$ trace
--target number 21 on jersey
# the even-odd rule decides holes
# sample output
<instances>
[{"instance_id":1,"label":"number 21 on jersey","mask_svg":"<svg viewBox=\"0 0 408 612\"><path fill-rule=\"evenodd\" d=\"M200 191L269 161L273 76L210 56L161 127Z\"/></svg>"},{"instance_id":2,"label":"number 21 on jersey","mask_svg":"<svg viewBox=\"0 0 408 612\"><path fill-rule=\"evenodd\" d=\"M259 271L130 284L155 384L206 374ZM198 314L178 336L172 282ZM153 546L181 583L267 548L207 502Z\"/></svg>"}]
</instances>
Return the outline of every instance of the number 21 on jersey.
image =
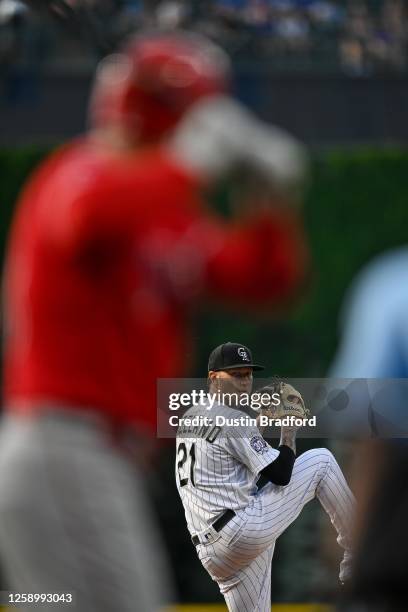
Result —
<instances>
[{"instance_id":1,"label":"number 21 on jersey","mask_svg":"<svg viewBox=\"0 0 408 612\"><path fill-rule=\"evenodd\" d=\"M186 486L190 480L192 486L195 486L194 474L195 456L195 443L192 443L188 451L186 443L180 442L177 448L177 458L179 459L177 463L177 470L179 479L180 487ZM187 468L189 463L189 469Z\"/></svg>"}]
</instances>

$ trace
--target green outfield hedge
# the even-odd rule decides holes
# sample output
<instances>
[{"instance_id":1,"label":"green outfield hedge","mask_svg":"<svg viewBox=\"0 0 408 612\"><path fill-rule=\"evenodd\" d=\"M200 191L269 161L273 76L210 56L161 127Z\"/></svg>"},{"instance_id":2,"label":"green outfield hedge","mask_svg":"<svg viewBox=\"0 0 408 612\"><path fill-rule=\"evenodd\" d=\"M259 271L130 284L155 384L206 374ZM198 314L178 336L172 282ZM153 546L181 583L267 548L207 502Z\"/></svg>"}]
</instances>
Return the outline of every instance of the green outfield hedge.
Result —
<instances>
[{"instance_id":1,"label":"green outfield hedge","mask_svg":"<svg viewBox=\"0 0 408 612\"><path fill-rule=\"evenodd\" d=\"M345 291L356 272L377 253L408 242L408 151L392 149L361 149L346 151L334 151L313 157L313 178L305 206L305 223L313 258L313 270L308 291L292 312L268 321L252 321L247 317L221 315L215 311L205 316L199 337L201 350L200 368L205 368L205 357L210 348L226 338L235 338L256 348L258 361L269 363L274 372L288 376L320 376L325 374L336 347L338 334L338 315Z\"/></svg>"},{"instance_id":2,"label":"green outfield hedge","mask_svg":"<svg viewBox=\"0 0 408 612\"><path fill-rule=\"evenodd\" d=\"M315 157L313 163L313 178L305 208L305 223L310 242L313 259L313 271L308 291L294 310L289 314L261 320L238 314L227 314L214 307L207 308L200 317L195 331L199 349L192 373L204 370L208 352L214 345L227 339L238 339L256 349L257 359L273 364L272 369L282 375L304 376L324 374L336 346L338 313L345 291L356 271L376 254L388 248L406 243L408 236L408 151L393 149L360 149L348 151L332 151ZM25 177L45 153L45 149L31 148L24 150L0 151L0 249L3 253L7 230L16 196Z\"/></svg>"}]
</instances>

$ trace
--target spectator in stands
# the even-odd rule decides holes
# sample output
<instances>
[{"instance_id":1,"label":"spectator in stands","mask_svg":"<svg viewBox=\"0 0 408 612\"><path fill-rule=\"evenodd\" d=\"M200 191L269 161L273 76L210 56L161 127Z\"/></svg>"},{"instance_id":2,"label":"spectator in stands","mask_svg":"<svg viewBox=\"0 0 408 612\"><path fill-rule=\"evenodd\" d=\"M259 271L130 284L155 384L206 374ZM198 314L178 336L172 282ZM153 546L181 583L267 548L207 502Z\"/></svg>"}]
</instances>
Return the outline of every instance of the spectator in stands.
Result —
<instances>
[{"instance_id":1,"label":"spectator in stands","mask_svg":"<svg viewBox=\"0 0 408 612\"><path fill-rule=\"evenodd\" d=\"M364 50L361 42L358 38L346 37L341 40L339 47L339 57L342 70L349 76L358 77L366 75L367 73L364 56Z\"/></svg>"},{"instance_id":2,"label":"spectator in stands","mask_svg":"<svg viewBox=\"0 0 408 612\"><path fill-rule=\"evenodd\" d=\"M158 23L161 28L173 30L184 26L186 23L190 14L190 8L189 4L180 0L165 0L159 4L156 10L156 15Z\"/></svg>"},{"instance_id":3,"label":"spectator in stands","mask_svg":"<svg viewBox=\"0 0 408 612\"><path fill-rule=\"evenodd\" d=\"M300 52L304 51L309 47L310 41L310 26L308 21L301 11L293 9L289 9L282 13L281 16L277 18L274 24L274 33L282 41L282 50L292 52Z\"/></svg>"},{"instance_id":4,"label":"spectator in stands","mask_svg":"<svg viewBox=\"0 0 408 612\"><path fill-rule=\"evenodd\" d=\"M344 9L334 2L327 0L313 0L307 4L307 12L310 19L314 24L324 28L330 29L338 27L343 23L344 17Z\"/></svg>"},{"instance_id":5,"label":"spectator in stands","mask_svg":"<svg viewBox=\"0 0 408 612\"><path fill-rule=\"evenodd\" d=\"M50 36L42 21L32 12L27 10L25 5L17 0L0 0L0 63L2 71L4 90L4 101L9 105L24 104L33 104L39 99L39 79L44 61L49 52Z\"/></svg>"},{"instance_id":6,"label":"spectator in stands","mask_svg":"<svg viewBox=\"0 0 408 612\"><path fill-rule=\"evenodd\" d=\"M406 65L407 40L408 36L408 25L406 8L401 0L385 0L382 9L382 28L388 43L388 51L387 58L390 65L398 69L403 69Z\"/></svg>"}]
</instances>

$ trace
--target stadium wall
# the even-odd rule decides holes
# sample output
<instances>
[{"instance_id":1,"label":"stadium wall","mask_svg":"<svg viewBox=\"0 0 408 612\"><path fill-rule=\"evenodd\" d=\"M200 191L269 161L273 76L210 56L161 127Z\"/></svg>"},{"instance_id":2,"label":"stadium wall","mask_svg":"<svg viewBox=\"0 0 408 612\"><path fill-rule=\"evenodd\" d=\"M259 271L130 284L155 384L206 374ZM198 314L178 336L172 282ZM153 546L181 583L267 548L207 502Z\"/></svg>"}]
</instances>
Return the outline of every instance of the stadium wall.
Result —
<instances>
[{"instance_id":1,"label":"stadium wall","mask_svg":"<svg viewBox=\"0 0 408 612\"><path fill-rule=\"evenodd\" d=\"M408 122L405 117L408 104L408 79L401 77L364 77L352 78L344 76L279 75L267 72L263 69L252 67L237 69L235 87L239 96L266 119L291 130L308 144L316 147L342 143L351 144L408 143ZM55 74L38 76L26 82L23 78L3 77L0 81L0 145L7 146L30 143L53 142L82 133L86 123L86 106L90 84L90 75Z\"/></svg>"}]
</instances>

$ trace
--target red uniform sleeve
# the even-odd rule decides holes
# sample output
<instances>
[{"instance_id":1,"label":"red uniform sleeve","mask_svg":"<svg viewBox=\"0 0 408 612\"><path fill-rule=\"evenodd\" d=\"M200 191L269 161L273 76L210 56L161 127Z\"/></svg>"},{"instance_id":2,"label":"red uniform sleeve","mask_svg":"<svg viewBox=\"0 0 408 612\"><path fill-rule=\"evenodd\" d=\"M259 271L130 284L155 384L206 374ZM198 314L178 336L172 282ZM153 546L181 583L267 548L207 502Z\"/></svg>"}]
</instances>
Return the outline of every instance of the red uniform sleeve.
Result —
<instances>
[{"instance_id":1,"label":"red uniform sleeve","mask_svg":"<svg viewBox=\"0 0 408 612\"><path fill-rule=\"evenodd\" d=\"M128 240L138 245L147 269L159 275L161 285L169 288L169 294L190 300L198 292L246 306L250 305L268 307L271 303L284 301L292 295L304 278L307 256L301 225L294 215L282 212L258 212L238 222L226 222L206 208L199 196L200 182L157 151L149 155L134 156L113 162L113 166L94 155L80 154L65 162L52 178L46 181L42 196L45 203L43 222L45 234L62 247L73 251L94 243L107 253L112 245L121 248Z\"/></svg>"},{"instance_id":2,"label":"red uniform sleeve","mask_svg":"<svg viewBox=\"0 0 408 612\"><path fill-rule=\"evenodd\" d=\"M59 166L52 159L40 176L40 190L41 196L40 217L43 235L64 249L74 251L86 248L93 243L107 245L133 239L137 233L146 231L154 216L158 225L173 212L175 206L191 199L197 191L199 181L168 160L165 156L157 153L124 156L120 158L101 158L97 155L85 154L80 147L79 151L56 157L61 160Z\"/></svg>"},{"instance_id":3,"label":"red uniform sleeve","mask_svg":"<svg viewBox=\"0 0 408 612\"><path fill-rule=\"evenodd\" d=\"M304 282L308 265L308 255L303 230L296 214L272 212L256 214L232 226L224 224L219 221L209 225L199 241L203 246L206 242L209 253L206 271L206 280L207 290L211 295L228 300L233 300L236 305L270 306L271 303L283 302L291 298Z\"/></svg>"}]
</instances>

